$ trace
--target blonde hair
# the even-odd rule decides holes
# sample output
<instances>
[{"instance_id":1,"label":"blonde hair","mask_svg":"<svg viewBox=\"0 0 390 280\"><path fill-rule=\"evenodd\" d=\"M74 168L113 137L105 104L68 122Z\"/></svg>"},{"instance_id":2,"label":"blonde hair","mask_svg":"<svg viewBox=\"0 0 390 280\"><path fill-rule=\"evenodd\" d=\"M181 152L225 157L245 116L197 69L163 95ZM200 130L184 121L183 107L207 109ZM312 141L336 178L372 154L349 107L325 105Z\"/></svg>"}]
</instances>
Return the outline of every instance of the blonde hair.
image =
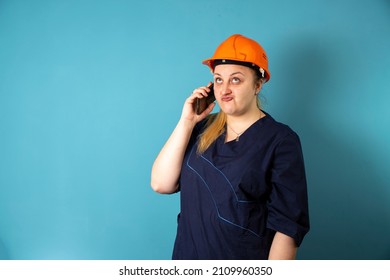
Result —
<instances>
[{"instance_id":1,"label":"blonde hair","mask_svg":"<svg viewBox=\"0 0 390 280\"><path fill-rule=\"evenodd\" d=\"M209 148L209 147L219 136L225 132L226 116L226 114L222 111L218 112L220 113L210 115L208 119L206 124L206 128L202 134L200 136L197 149L198 154L201 154Z\"/></svg>"}]
</instances>

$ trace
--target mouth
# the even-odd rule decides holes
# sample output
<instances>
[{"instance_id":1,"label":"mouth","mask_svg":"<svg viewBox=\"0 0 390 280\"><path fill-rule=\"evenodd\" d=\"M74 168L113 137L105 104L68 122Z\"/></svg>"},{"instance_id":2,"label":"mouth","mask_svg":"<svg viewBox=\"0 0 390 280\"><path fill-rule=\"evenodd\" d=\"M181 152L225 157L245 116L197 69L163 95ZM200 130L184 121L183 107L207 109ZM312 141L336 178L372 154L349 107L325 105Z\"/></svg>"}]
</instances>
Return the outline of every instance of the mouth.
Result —
<instances>
[{"instance_id":1,"label":"mouth","mask_svg":"<svg viewBox=\"0 0 390 280\"><path fill-rule=\"evenodd\" d=\"M229 95L224 95L223 97L222 95L221 101L224 102L228 102L234 99L233 98L233 97Z\"/></svg>"}]
</instances>

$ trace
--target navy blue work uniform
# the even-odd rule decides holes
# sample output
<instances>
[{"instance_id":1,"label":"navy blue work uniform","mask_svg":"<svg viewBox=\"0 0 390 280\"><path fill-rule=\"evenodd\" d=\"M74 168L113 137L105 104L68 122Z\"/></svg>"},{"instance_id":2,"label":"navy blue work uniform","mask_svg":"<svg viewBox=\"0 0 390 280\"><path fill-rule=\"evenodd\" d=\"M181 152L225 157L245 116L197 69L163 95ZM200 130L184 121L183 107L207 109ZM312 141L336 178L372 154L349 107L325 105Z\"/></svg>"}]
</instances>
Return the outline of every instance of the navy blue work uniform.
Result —
<instances>
[{"instance_id":1,"label":"navy blue work uniform","mask_svg":"<svg viewBox=\"0 0 390 280\"><path fill-rule=\"evenodd\" d=\"M238 141L225 142L226 135L222 134L203 154L197 154L197 141L204 128L205 121L199 123L194 129L183 162L179 184L180 190L181 211L178 217L178 226L172 259L267 259L272 241L277 230L293 238L299 247L309 228L307 189L303 157L299 138L297 134L287 126L276 121L268 114L249 127L240 137Z\"/></svg>"}]
</instances>

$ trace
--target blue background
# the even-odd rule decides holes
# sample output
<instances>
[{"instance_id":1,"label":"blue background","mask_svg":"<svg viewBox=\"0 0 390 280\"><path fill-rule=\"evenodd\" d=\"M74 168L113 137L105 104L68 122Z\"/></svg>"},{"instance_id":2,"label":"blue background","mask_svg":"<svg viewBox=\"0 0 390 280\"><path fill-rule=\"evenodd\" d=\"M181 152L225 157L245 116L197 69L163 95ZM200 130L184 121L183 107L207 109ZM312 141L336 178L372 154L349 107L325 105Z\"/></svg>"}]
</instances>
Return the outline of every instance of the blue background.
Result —
<instances>
[{"instance_id":1,"label":"blue background","mask_svg":"<svg viewBox=\"0 0 390 280\"><path fill-rule=\"evenodd\" d=\"M390 102L390 2L386 0L337 1L287 0L280 1L180 0L110 1L42 1L0 0L0 259L169 259L176 231L176 216L179 210L178 195L157 195L149 186L151 164L179 118L183 102L193 89L211 80L210 71L200 61L211 56L218 44L231 34L241 33L260 42L266 50L270 61L271 80L262 90L264 109L277 119L290 125L301 137L307 170L312 229L304 241L298 255L299 259L390 259L390 114L387 107Z\"/></svg>"}]
</instances>

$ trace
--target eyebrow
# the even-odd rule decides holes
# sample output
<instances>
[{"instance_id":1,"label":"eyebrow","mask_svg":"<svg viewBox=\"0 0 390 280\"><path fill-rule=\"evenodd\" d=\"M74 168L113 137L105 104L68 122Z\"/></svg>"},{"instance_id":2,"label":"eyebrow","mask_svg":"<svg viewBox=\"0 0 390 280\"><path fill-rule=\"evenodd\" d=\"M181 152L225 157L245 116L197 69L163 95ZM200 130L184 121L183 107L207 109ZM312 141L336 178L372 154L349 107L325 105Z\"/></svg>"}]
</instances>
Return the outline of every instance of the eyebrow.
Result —
<instances>
[{"instance_id":1,"label":"eyebrow","mask_svg":"<svg viewBox=\"0 0 390 280\"><path fill-rule=\"evenodd\" d=\"M238 71L237 72L233 72L233 73L229 75L232 76L237 74L241 74L241 75L245 76L242 72ZM222 76L222 75L218 73L214 73L214 75Z\"/></svg>"}]
</instances>

